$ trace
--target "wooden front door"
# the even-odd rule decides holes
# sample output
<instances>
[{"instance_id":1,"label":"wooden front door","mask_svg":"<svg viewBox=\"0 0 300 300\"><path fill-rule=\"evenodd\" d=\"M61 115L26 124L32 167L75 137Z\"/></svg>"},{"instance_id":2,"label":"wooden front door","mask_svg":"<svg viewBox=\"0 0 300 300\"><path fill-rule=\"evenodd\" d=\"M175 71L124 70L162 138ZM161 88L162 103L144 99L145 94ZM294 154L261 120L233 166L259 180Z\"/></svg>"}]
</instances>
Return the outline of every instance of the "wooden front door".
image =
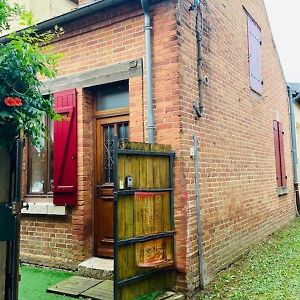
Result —
<instances>
[{"instance_id":1,"label":"wooden front door","mask_svg":"<svg viewBox=\"0 0 300 300\"><path fill-rule=\"evenodd\" d=\"M113 257L113 186L114 177L113 170L113 138L116 134L120 141L128 141L128 116L120 116L116 117L96 119L96 173L95 171L96 178L95 182L96 186L95 201L95 226L94 230L95 234L95 252L96 256L107 257Z\"/></svg>"}]
</instances>

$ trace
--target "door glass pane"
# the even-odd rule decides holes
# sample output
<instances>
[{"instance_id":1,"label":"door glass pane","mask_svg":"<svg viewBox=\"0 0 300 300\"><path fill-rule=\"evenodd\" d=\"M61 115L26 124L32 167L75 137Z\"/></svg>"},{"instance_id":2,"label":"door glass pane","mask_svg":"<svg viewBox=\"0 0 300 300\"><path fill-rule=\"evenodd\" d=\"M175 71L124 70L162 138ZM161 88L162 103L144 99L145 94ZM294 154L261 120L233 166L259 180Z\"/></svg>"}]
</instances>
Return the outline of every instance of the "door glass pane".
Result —
<instances>
[{"instance_id":1,"label":"door glass pane","mask_svg":"<svg viewBox=\"0 0 300 300\"><path fill-rule=\"evenodd\" d=\"M120 123L122 124L118 124L117 127L118 133L117 133L119 140L119 142L123 143L128 142L128 123Z\"/></svg>"},{"instance_id":2,"label":"door glass pane","mask_svg":"<svg viewBox=\"0 0 300 300\"><path fill-rule=\"evenodd\" d=\"M119 142L123 143L128 141L128 122L123 123L104 125L104 153L104 178L106 183L113 183L114 179L113 168L114 163L113 158L113 139L115 134L117 134Z\"/></svg>"},{"instance_id":3,"label":"door glass pane","mask_svg":"<svg viewBox=\"0 0 300 300\"><path fill-rule=\"evenodd\" d=\"M125 108L129 106L129 90L128 81L122 81L114 83L105 85L104 85L100 87L96 94L96 109L99 111L116 109L121 108Z\"/></svg>"},{"instance_id":4,"label":"door glass pane","mask_svg":"<svg viewBox=\"0 0 300 300\"><path fill-rule=\"evenodd\" d=\"M113 141L114 129L114 125L106 125L104 128L104 152L105 150L104 157L104 166L105 182L108 183L112 183L113 181Z\"/></svg>"}]
</instances>

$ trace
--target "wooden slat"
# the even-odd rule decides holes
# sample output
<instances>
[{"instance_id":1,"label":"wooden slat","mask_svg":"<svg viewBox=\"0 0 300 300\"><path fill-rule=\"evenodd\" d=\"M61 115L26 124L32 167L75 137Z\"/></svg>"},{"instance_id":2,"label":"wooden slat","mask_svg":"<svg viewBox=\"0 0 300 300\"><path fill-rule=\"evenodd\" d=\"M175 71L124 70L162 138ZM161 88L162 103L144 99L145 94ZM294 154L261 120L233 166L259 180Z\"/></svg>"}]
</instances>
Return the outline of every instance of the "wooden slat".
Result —
<instances>
[{"instance_id":1,"label":"wooden slat","mask_svg":"<svg viewBox=\"0 0 300 300\"><path fill-rule=\"evenodd\" d=\"M119 240L124 239L130 238L134 236L134 227L133 229L134 218L133 211L134 213L133 204L133 195L123 195L121 200L119 201L118 206L118 215L119 229L118 234Z\"/></svg>"},{"instance_id":2,"label":"wooden slat","mask_svg":"<svg viewBox=\"0 0 300 300\"><path fill-rule=\"evenodd\" d=\"M153 168L155 175L153 179L153 184L154 188L160 188L161 186L161 169L160 167L161 157L154 157L152 158L153 162Z\"/></svg>"},{"instance_id":3,"label":"wooden slat","mask_svg":"<svg viewBox=\"0 0 300 300\"><path fill-rule=\"evenodd\" d=\"M162 216L163 230L166 231L172 230L171 226L170 211L171 213L170 200L170 193L163 193L162 196L162 208L161 212Z\"/></svg>"},{"instance_id":4,"label":"wooden slat","mask_svg":"<svg viewBox=\"0 0 300 300\"><path fill-rule=\"evenodd\" d=\"M139 179L140 183L139 189L140 188L146 188L147 182L147 173L148 172L144 171L146 167L145 165L146 161L146 157L139 157L139 161L140 175Z\"/></svg>"}]
</instances>

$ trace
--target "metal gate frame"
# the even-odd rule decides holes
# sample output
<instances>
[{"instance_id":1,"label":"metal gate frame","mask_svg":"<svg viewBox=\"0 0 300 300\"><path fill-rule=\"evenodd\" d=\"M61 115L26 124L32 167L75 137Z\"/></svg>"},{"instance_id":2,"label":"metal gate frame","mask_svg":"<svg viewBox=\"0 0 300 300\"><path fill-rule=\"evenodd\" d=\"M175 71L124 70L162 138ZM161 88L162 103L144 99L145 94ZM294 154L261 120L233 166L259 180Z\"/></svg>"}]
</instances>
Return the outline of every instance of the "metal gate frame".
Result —
<instances>
[{"instance_id":1,"label":"metal gate frame","mask_svg":"<svg viewBox=\"0 0 300 300\"><path fill-rule=\"evenodd\" d=\"M119 281L118 278L118 252L119 246L129 245L154 240L161 238L172 237L174 242L175 231L174 210L174 181L173 168L175 155L174 151L163 152L139 150L125 149L120 148L119 145L118 137L114 136L113 150L114 164L114 205L113 209L114 227L114 300L118 300L118 288L131 284L150 277L154 275L163 273L169 271L176 270L175 265L169 267L161 268L139 275ZM120 240L118 236L118 202L121 195L132 195L136 192L170 192L170 214L171 230L155 234L152 234ZM118 156L121 155L155 156L165 157L169 157L169 188L155 189L118 189ZM175 255L175 243L173 243L173 252Z\"/></svg>"},{"instance_id":2,"label":"metal gate frame","mask_svg":"<svg viewBox=\"0 0 300 300\"><path fill-rule=\"evenodd\" d=\"M22 206L21 197L21 184L22 166L22 162L23 140L18 139L15 144L13 152L14 154L12 160L11 174L7 175L10 177L10 187L9 198L6 202L0 203L0 225L2 229L5 228L5 230L0 230L0 241L4 241L7 242L7 252L6 273L5 275L6 281L5 300L18 300L19 266L19 251L20 229L20 218Z\"/></svg>"}]
</instances>

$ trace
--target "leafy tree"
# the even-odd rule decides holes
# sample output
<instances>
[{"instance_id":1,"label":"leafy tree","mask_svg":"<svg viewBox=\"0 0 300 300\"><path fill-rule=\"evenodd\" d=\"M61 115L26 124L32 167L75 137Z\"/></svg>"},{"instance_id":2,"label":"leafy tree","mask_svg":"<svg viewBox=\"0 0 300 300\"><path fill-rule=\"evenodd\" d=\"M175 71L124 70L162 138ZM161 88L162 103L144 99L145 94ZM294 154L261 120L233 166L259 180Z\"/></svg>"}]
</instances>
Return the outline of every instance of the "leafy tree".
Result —
<instances>
[{"instance_id":1,"label":"leafy tree","mask_svg":"<svg viewBox=\"0 0 300 300\"><path fill-rule=\"evenodd\" d=\"M43 122L44 116L49 116L53 119L59 119L58 115L54 113L52 96L44 97L39 90L42 85L41 78L53 78L56 74L56 66L60 55L50 53L49 43L57 36L63 33L61 28L55 28L51 31L39 33L33 23L31 14L18 5L9 5L6 0L0 0L0 33L9 28L9 24L12 19L16 17L20 19L20 24L27 27L19 32L10 33L5 42L0 43L0 146L10 147L15 139L21 131L29 138L34 145L39 146L40 137L47 137L47 130Z\"/></svg>"}]
</instances>

